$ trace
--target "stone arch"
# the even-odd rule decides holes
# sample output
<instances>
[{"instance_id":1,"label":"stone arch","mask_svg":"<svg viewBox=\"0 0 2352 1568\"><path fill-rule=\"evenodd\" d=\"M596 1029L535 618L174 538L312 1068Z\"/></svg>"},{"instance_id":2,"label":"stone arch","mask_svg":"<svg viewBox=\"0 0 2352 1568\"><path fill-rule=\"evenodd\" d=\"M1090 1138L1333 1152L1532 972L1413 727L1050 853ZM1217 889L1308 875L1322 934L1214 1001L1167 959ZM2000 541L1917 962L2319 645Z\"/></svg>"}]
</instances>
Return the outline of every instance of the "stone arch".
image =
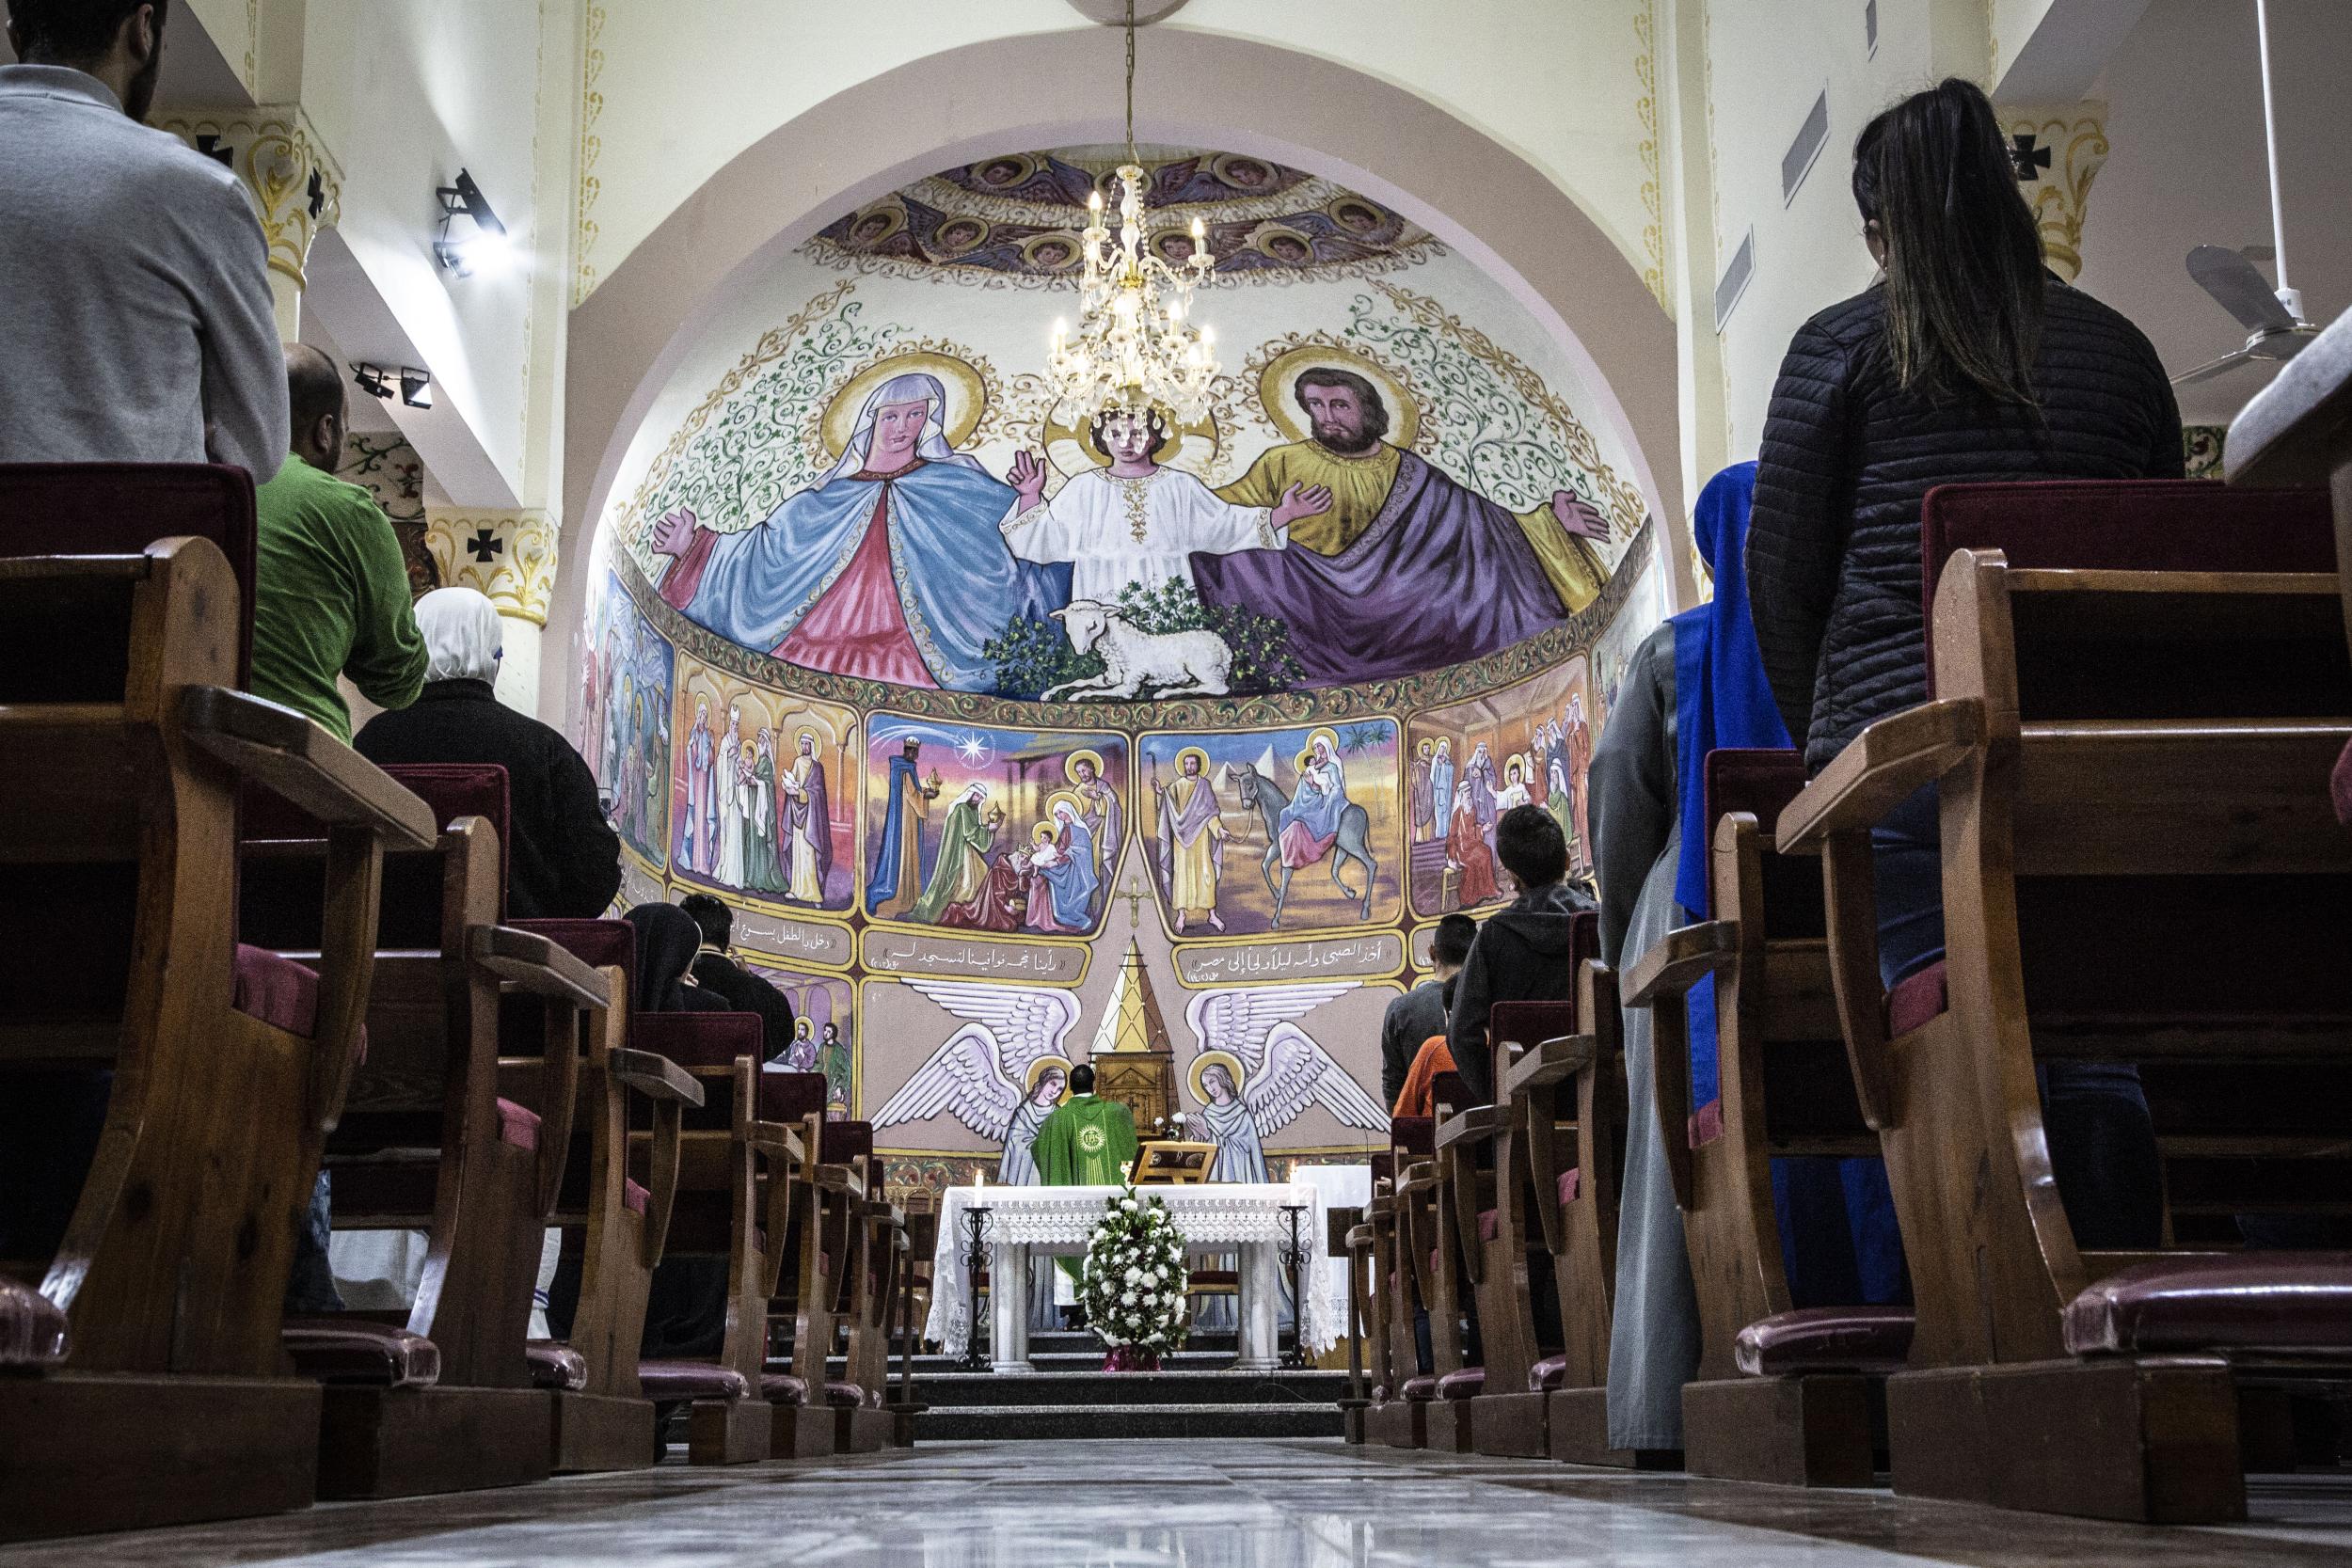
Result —
<instances>
[{"instance_id":1,"label":"stone arch","mask_svg":"<svg viewBox=\"0 0 2352 1568\"><path fill-rule=\"evenodd\" d=\"M564 537L551 621L577 632L585 597L590 540L630 438L679 355L730 292L840 214L923 175L995 151L1115 141L1122 131L1114 112L1068 114L1040 86L1099 81L1105 57L1102 29L1081 27L966 45L907 63L835 94L755 141L683 199L570 316L565 396ZM1327 58L1229 36L1172 27L1154 35L1152 70L1137 83L1137 138L1256 154L1327 175L1402 212L1480 265L1507 288L1581 368L1665 531L1659 544L1670 562L1688 553L1680 494L1675 327L1631 264L1567 191L1486 133L1401 87ZM568 652L543 663L541 713L566 715L578 693Z\"/></svg>"}]
</instances>

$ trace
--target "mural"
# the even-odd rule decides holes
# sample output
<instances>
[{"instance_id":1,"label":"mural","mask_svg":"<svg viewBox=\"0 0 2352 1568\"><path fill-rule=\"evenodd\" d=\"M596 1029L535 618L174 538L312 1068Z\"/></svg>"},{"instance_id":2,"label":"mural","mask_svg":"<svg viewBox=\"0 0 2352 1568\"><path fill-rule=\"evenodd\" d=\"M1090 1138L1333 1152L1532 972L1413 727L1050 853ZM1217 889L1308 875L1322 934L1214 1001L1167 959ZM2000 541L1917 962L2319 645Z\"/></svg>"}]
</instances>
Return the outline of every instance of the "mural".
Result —
<instances>
[{"instance_id":1,"label":"mural","mask_svg":"<svg viewBox=\"0 0 2352 1568\"><path fill-rule=\"evenodd\" d=\"M854 1117L857 1113L855 1067L857 1051L852 983L845 977L801 972L748 949L738 948L739 956L749 969L778 988L791 1004L796 1020L794 1038L782 1056L768 1067L771 1070L822 1073L828 1081L828 1116L837 1118Z\"/></svg>"},{"instance_id":2,"label":"mural","mask_svg":"<svg viewBox=\"0 0 2352 1568\"><path fill-rule=\"evenodd\" d=\"M1503 812L1527 803L1540 806L1558 821L1569 846L1571 877L1589 877L1592 870L1586 792L1596 726L1585 658L1581 657L1539 677L1479 699L1430 710L1412 721L1414 761L1408 793L1420 813L1411 855L1414 912L1429 916L1516 897L1517 886L1494 858L1496 821Z\"/></svg>"},{"instance_id":3,"label":"mural","mask_svg":"<svg viewBox=\"0 0 2352 1568\"><path fill-rule=\"evenodd\" d=\"M1384 1005L1425 965L1429 921L1511 895L1492 855L1493 819L1519 800L1555 812L1586 870L1585 772L1612 678L1666 609L1663 575L1630 454L1583 416L1601 392L1503 287L1394 211L1315 175L1241 154L1149 151L1155 250L1181 261L1200 216L1216 263L1194 310L1216 327L1226 370L1199 420L1057 406L1041 372L1105 158L1067 150L1001 154L923 179L843 214L719 307L650 404L597 531L579 733L642 870L631 891L715 892L738 908L738 940L808 1021L790 1058L828 1073L837 1112L866 1116L907 1180L1022 1180L1029 1132L1084 1060L1146 1120L1198 1117L1234 1175L1358 1154L1385 1139L1376 1032Z\"/></svg>"},{"instance_id":4,"label":"mural","mask_svg":"<svg viewBox=\"0 0 2352 1568\"><path fill-rule=\"evenodd\" d=\"M866 762L868 860L864 908L869 918L979 931L1069 935L1092 933L1106 911L1127 833L1127 743L1122 736L1093 732L1018 731L876 714L871 723Z\"/></svg>"}]
</instances>

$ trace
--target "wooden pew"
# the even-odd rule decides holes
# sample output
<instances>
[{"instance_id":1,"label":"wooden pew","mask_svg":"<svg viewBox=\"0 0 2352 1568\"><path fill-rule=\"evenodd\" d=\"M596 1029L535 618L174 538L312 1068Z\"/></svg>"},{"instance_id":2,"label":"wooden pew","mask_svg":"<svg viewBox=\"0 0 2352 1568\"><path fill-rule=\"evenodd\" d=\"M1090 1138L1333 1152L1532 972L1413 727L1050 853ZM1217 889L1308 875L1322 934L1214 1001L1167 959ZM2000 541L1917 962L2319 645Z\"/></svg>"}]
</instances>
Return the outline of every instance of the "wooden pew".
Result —
<instances>
[{"instance_id":1,"label":"wooden pew","mask_svg":"<svg viewBox=\"0 0 2352 1568\"><path fill-rule=\"evenodd\" d=\"M1467 1095L1457 1073L1438 1074L1429 1157L1403 1167L1400 1178L1400 1241L1412 1279L1416 1305L1425 1313L1430 1336L1432 1373L1408 1378L1404 1386L1408 1400L1423 1402L1424 1447L1445 1452L1470 1453L1469 1402L1484 1385L1484 1368L1470 1361L1463 1323L1470 1289L1457 1239L1463 1223L1456 1211L1462 1199L1449 1175L1446 1150L1437 1144L1437 1133L1467 1105Z\"/></svg>"},{"instance_id":2,"label":"wooden pew","mask_svg":"<svg viewBox=\"0 0 2352 1568\"><path fill-rule=\"evenodd\" d=\"M1915 1323L1908 1307L1792 1303L1770 1167L1774 1157L1877 1155L1880 1144L1854 1094L1832 988L1820 872L1814 859L1775 853L1770 826L1806 783L1797 751L1715 751L1706 759L1706 817L1710 832L1709 921L1670 932L1628 972L1627 1005L1651 1008L1655 1028L1657 1106L1684 1226L1700 1317L1701 1358L1696 1379L1684 1386L1685 1467L1696 1475L1797 1485L1869 1486L1883 1445L1883 1377L1906 1364ZM1694 1107L1686 993L1708 974L1715 977L1718 1095Z\"/></svg>"},{"instance_id":3,"label":"wooden pew","mask_svg":"<svg viewBox=\"0 0 2352 1568\"><path fill-rule=\"evenodd\" d=\"M659 1405L689 1404L689 1462L698 1465L731 1465L763 1461L771 1455L770 1405L763 1397L769 1302L775 1291L803 1180L805 1128L771 1117L760 1069L762 1036L757 1015L733 1013L641 1014L635 1021L637 1045L676 1063L702 1084L707 1099L701 1110L684 1116L665 1256L723 1258L727 1263L725 1332L720 1354L710 1362L667 1357L640 1362L640 1387ZM631 1165L660 1186L663 1175L652 1167L660 1147L650 1132L631 1136Z\"/></svg>"},{"instance_id":4,"label":"wooden pew","mask_svg":"<svg viewBox=\"0 0 2352 1568\"><path fill-rule=\"evenodd\" d=\"M1411 1416L1404 1410L1401 1384L1411 1363L1396 1360L1395 1321L1404 1307L1397 1297L1394 1181L1395 1160L1392 1150L1371 1157L1372 1193L1361 1224L1349 1231L1347 1241L1351 1253L1359 1255L1366 1274L1367 1305L1364 1330L1368 1402L1362 1417L1363 1442L1411 1447ZM1396 1427L1398 1415L1403 1414L1402 1432Z\"/></svg>"},{"instance_id":5,"label":"wooden pew","mask_svg":"<svg viewBox=\"0 0 2352 1568\"><path fill-rule=\"evenodd\" d=\"M1365 1374L1367 1338L1377 1338L1373 1327L1372 1262L1375 1232L1368 1221L1367 1208L1334 1207L1327 1212L1326 1255L1343 1262L1347 1272L1347 1316L1343 1330L1348 1360L1347 1390L1341 1400L1344 1441L1352 1446L1366 1442L1365 1413L1372 1402Z\"/></svg>"},{"instance_id":6,"label":"wooden pew","mask_svg":"<svg viewBox=\"0 0 2352 1568\"><path fill-rule=\"evenodd\" d=\"M917 1417L927 1409L914 1378L921 1325L926 1320L931 1286L932 1261L936 1253L939 1215L935 1199L929 1192L911 1193L903 1204L904 1227L897 1251L897 1282L892 1295L896 1305L898 1373L886 1405L893 1421L889 1442L893 1447L913 1447Z\"/></svg>"},{"instance_id":7,"label":"wooden pew","mask_svg":"<svg viewBox=\"0 0 2352 1568\"><path fill-rule=\"evenodd\" d=\"M2352 1182L2338 1108L2352 1087L2352 851L2314 784L2352 735L2352 700L2325 503L2311 495L2231 494L2210 484L1956 486L1929 498L1933 698L1870 727L1781 815L1774 836L1784 852L1824 851L1832 970L1859 1101L1882 1134L1918 1300L1912 1362L1886 1390L1897 1489L2049 1512L2177 1523L2243 1516L2237 1409L2226 1356L2159 1356L2164 1296L2211 1313L2207 1275L2233 1213L2340 1209ZM2154 1256L2080 1247L2056 1189L2034 1068L2056 1059L2139 1061L2167 1164L2167 1251ZM1928 781L1940 783L1947 960L1882 997L1868 870L1868 827ZM2256 1341L2325 1338L2297 1307L2341 1310L2326 1292L2275 1291L2250 1314ZM2088 1331L2068 1343L2069 1308L2087 1301ZM2243 1303L2256 1257L2233 1277Z\"/></svg>"},{"instance_id":8,"label":"wooden pew","mask_svg":"<svg viewBox=\"0 0 2352 1568\"><path fill-rule=\"evenodd\" d=\"M1417 1449L1427 1446L1427 1404L1435 1394L1435 1375L1421 1375L1416 1321L1422 1308L1422 1288L1426 1269L1415 1265L1416 1245L1409 1215L1415 1207L1430 1200L1434 1181L1407 1193L1404 1186L1404 1173L1427 1166L1434 1158L1435 1117L1393 1117L1391 1126L1391 1150L1385 1156L1387 1190L1376 1187L1373 1212L1377 1294L1389 1304L1383 1315L1385 1372L1367 1419L1367 1439L1389 1446ZM1424 1220L1420 1228L1425 1232L1433 1227Z\"/></svg>"},{"instance_id":9,"label":"wooden pew","mask_svg":"<svg viewBox=\"0 0 2352 1568\"><path fill-rule=\"evenodd\" d=\"M85 469L35 470L36 492L55 471L108 517L91 542L123 556L0 558L0 752L40 765L0 768L0 927L11 958L0 989L0 1096L91 1092L87 1074L111 1071L94 1160L58 1179L77 1195L59 1238L24 1238L41 1252L0 1259L0 1270L40 1284L0 1283L9 1370L0 1377L0 1540L216 1519L306 1506L314 1496L319 1388L280 1370L279 1309L326 1134L339 1114L369 998L381 853L431 843L432 820L422 805L315 725L234 691L250 624L235 566L209 538L152 539L159 517L226 538L250 570L251 489L236 470ZM237 787L264 781L329 823L333 850L324 879L324 958L307 971L237 943L232 895ZM40 548L75 535L56 515L22 507L27 470L0 470L0 549Z\"/></svg>"},{"instance_id":10,"label":"wooden pew","mask_svg":"<svg viewBox=\"0 0 2352 1568\"><path fill-rule=\"evenodd\" d=\"M838 1338L836 1268L851 1239L847 1202L864 1196L864 1176L844 1159L825 1115L830 1093L822 1073L766 1071L761 1078L763 1115L775 1123L798 1128L805 1159L796 1183L781 1269L766 1307L771 1341L782 1325L789 1323L790 1359L785 1371L767 1373L761 1387L771 1406L771 1450L776 1458L813 1458L835 1453L838 1423L826 1398L830 1358Z\"/></svg>"},{"instance_id":11,"label":"wooden pew","mask_svg":"<svg viewBox=\"0 0 2352 1568\"><path fill-rule=\"evenodd\" d=\"M825 1403L834 1412L834 1453L877 1451L888 1439L890 1421L882 1406L887 1347L885 1261L903 1242L904 1215L885 1196L870 1122L843 1119L823 1123L822 1149L826 1164L849 1167L856 1182L824 1194L823 1206L840 1216L824 1227L826 1241L841 1237L841 1251L828 1254L834 1291L834 1316L842 1328L843 1375L824 1380Z\"/></svg>"},{"instance_id":12,"label":"wooden pew","mask_svg":"<svg viewBox=\"0 0 2352 1568\"><path fill-rule=\"evenodd\" d=\"M367 1060L355 1070L342 1118L326 1146L336 1230L421 1229L428 1235L425 1269L402 1327L358 1310L290 1321L283 1339L298 1369L327 1383L319 1433L322 1496L387 1497L519 1484L546 1477L552 1456L548 1356L535 1370L525 1342L542 1239L568 1153L580 1065L579 1011L610 1006L607 979L548 939L501 925L503 850L494 823L506 814L501 768L405 768L453 810L432 850L391 856L383 869ZM331 846L306 816L247 801L241 848L241 923L252 940L302 960L316 949L319 932L304 890L315 886ZM505 988L530 993L546 1008L545 1054L525 1062L501 1050L501 996ZM576 1386L586 1373L576 1358L553 1357L554 1382ZM501 1095L501 1053L516 1096Z\"/></svg>"}]
</instances>

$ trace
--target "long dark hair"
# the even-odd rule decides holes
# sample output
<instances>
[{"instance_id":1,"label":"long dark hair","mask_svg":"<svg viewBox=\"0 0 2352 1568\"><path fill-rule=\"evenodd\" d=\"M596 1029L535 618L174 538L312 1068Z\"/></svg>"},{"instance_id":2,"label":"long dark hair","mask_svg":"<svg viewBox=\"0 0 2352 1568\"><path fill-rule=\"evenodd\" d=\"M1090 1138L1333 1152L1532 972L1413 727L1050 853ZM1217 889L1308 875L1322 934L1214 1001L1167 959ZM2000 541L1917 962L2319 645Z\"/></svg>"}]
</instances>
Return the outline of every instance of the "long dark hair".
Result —
<instances>
[{"instance_id":1,"label":"long dark hair","mask_svg":"<svg viewBox=\"0 0 2352 1568\"><path fill-rule=\"evenodd\" d=\"M1867 124L1855 143L1852 188L1863 219L1877 225L1886 249L1889 345L1899 383L1938 398L1979 394L1997 404L2037 404L2034 371L2041 337L2045 282L2039 230L2017 187L2015 170L1992 105L1979 87L1952 77L1887 109Z\"/></svg>"}]
</instances>

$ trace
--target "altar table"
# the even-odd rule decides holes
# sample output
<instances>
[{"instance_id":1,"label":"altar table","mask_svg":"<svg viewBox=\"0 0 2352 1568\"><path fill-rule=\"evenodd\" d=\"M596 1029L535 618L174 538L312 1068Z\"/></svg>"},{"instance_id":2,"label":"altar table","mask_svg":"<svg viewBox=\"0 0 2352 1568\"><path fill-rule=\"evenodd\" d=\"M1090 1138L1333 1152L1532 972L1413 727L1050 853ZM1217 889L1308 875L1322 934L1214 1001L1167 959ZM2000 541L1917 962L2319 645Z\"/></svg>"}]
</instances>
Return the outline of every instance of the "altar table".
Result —
<instances>
[{"instance_id":1,"label":"altar table","mask_svg":"<svg viewBox=\"0 0 2352 1568\"><path fill-rule=\"evenodd\" d=\"M976 1205L987 1206L993 1370L1003 1374L1034 1371L1028 1358L1028 1293L1025 1284L1034 1257L1083 1255L1107 1200L1123 1190L1114 1186L959 1186L946 1190L938 1226L930 1309L924 1332L951 1354L960 1351L969 1331L974 1293L965 1262L971 1238L965 1213ZM1297 1238L1306 1254L1301 1265L1301 1340L1311 1348L1331 1343L1337 1332L1315 1266L1322 1252L1318 1192L1306 1184L1211 1183L1145 1187L1137 1195L1162 1199L1185 1241L1187 1253L1239 1254L1239 1355L1235 1370L1269 1371L1278 1368L1277 1327L1284 1274L1280 1254L1291 1239L1291 1207L1297 1207Z\"/></svg>"}]
</instances>

